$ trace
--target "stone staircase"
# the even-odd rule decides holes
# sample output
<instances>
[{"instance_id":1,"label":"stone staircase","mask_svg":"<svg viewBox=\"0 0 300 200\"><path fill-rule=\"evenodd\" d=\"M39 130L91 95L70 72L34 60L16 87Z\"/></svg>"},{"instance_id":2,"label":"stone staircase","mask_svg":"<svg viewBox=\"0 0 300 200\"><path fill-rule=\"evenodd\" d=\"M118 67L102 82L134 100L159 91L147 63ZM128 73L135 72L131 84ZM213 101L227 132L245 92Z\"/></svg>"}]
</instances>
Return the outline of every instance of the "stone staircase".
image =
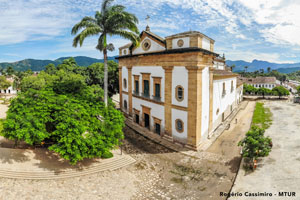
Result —
<instances>
[{"instance_id":1,"label":"stone staircase","mask_svg":"<svg viewBox=\"0 0 300 200\"><path fill-rule=\"evenodd\" d=\"M110 171L116 170L134 163L135 161L133 158L128 155L123 155L123 156L115 158L104 160L97 164L93 166L84 168L82 169L58 171L45 171L41 170L31 171L17 171L6 169L1 169L0 167L0 177L5 178L20 179L41 180L56 179L60 179L76 177L82 176L109 170Z\"/></svg>"}]
</instances>

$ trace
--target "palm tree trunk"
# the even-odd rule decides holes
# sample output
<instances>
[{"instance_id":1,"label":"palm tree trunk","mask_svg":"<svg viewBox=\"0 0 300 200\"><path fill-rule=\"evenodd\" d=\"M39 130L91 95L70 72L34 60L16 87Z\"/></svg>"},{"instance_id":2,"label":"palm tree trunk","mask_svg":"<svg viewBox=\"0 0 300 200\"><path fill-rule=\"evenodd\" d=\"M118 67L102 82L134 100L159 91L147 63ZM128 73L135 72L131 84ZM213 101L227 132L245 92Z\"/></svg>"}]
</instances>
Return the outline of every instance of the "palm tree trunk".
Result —
<instances>
[{"instance_id":1,"label":"palm tree trunk","mask_svg":"<svg viewBox=\"0 0 300 200\"><path fill-rule=\"evenodd\" d=\"M104 101L106 106L107 106L108 98L108 74L107 59L107 51L106 47L103 51L104 57Z\"/></svg>"}]
</instances>

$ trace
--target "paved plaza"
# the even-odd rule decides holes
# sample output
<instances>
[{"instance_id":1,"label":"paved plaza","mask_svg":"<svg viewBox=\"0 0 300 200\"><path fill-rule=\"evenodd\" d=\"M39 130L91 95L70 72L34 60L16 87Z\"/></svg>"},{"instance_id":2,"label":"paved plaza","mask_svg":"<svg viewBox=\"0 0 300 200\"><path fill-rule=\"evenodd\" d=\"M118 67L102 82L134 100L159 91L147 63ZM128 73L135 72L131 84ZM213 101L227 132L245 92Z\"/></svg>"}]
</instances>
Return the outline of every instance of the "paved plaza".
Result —
<instances>
[{"instance_id":1,"label":"paved plaza","mask_svg":"<svg viewBox=\"0 0 300 200\"><path fill-rule=\"evenodd\" d=\"M259 161L258 167L253 173L246 172L241 168L239 172L234 186L232 192L243 194L243 196L229 198L232 200L251 200L258 199L262 200L279 199L289 199L293 200L300 199L300 175L299 171L300 167L300 105L284 101L266 101L265 106L269 108L273 114L273 122L270 128L266 130L265 135L270 136L273 141L273 147L269 156ZM245 192L254 193L260 192L263 193L272 193L272 197L268 196L254 197L248 197L244 196ZM297 196L293 197L283 196L279 197L279 192L295 192Z\"/></svg>"}]
</instances>

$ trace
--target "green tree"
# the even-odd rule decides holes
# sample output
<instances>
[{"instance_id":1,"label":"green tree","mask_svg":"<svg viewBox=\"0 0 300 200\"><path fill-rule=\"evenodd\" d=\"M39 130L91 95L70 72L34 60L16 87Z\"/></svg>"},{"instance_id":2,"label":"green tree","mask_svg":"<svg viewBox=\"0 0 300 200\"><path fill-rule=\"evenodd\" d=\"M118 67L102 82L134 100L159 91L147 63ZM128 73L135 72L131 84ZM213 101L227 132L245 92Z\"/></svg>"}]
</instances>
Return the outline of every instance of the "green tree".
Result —
<instances>
[{"instance_id":1,"label":"green tree","mask_svg":"<svg viewBox=\"0 0 300 200\"><path fill-rule=\"evenodd\" d=\"M244 71L247 72L248 66L244 66Z\"/></svg>"},{"instance_id":2,"label":"green tree","mask_svg":"<svg viewBox=\"0 0 300 200\"><path fill-rule=\"evenodd\" d=\"M7 81L5 76L0 76L0 89L6 89L11 86L11 83L8 81Z\"/></svg>"},{"instance_id":3,"label":"green tree","mask_svg":"<svg viewBox=\"0 0 300 200\"><path fill-rule=\"evenodd\" d=\"M46 83L46 81L48 81L48 85L50 84L50 80L47 79L52 79L52 76L42 71L38 76L27 76L22 79L20 84L20 88L22 92L25 92L31 89L38 90L39 90L45 87Z\"/></svg>"},{"instance_id":4,"label":"green tree","mask_svg":"<svg viewBox=\"0 0 300 200\"><path fill-rule=\"evenodd\" d=\"M57 70L54 64L51 63L49 64L45 67L45 72L51 75L51 74L55 74Z\"/></svg>"},{"instance_id":5,"label":"green tree","mask_svg":"<svg viewBox=\"0 0 300 200\"><path fill-rule=\"evenodd\" d=\"M78 44L82 45L85 39L90 36L99 36L98 40L98 44L95 48L102 52L103 52L104 60L104 101L107 106L108 84L108 80L107 57L107 51L113 51L114 47L112 43L108 44L107 40L107 36L111 36L116 35L130 40L135 45L139 44L138 30L137 26L138 20L136 16L132 14L125 11L125 7L121 5L112 5L113 0L103 0L102 7L101 11L97 11L94 18L92 17L85 17L77 24L73 28L71 33L74 35L78 33L82 28L83 30L73 39L73 46L77 47Z\"/></svg>"},{"instance_id":6,"label":"green tree","mask_svg":"<svg viewBox=\"0 0 300 200\"><path fill-rule=\"evenodd\" d=\"M255 160L259 157L263 157L268 156L271 150L272 146L272 141L270 137L265 137L264 134L265 130L263 128L259 128L259 127L254 126L246 133L246 137L237 144L242 147L242 156L246 158L248 158L253 161L253 159Z\"/></svg>"},{"instance_id":7,"label":"green tree","mask_svg":"<svg viewBox=\"0 0 300 200\"><path fill-rule=\"evenodd\" d=\"M272 94L272 90L271 90L267 88L262 87L258 89L257 92L259 95L263 95L263 97L264 99L266 94L267 95Z\"/></svg>"},{"instance_id":8,"label":"green tree","mask_svg":"<svg viewBox=\"0 0 300 200\"><path fill-rule=\"evenodd\" d=\"M282 96L286 96L290 94L289 90L288 90L282 86L276 86L278 87L274 87L272 90L273 95L279 96L279 100L281 97Z\"/></svg>"},{"instance_id":9,"label":"green tree","mask_svg":"<svg viewBox=\"0 0 300 200\"><path fill-rule=\"evenodd\" d=\"M6 68L6 73L8 76L12 76L15 72L15 70L10 66Z\"/></svg>"},{"instance_id":10,"label":"green tree","mask_svg":"<svg viewBox=\"0 0 300 200\"><path fill-rule=\"evenodd\" d=\"M256 94L258 90L256 90L258 89L254 87L254 86L246 84L244 84L244 88L243 93L246 94Z\"/></svg>"},{"instance_id":11,"label":"green tree","mask_svg":"<svg viewBox=\"0 0 300 200\"><path fill-rule=\"evenodd\" d=\"M298 94L300 94L300 87L299 85L296 89Z\"/></svg>"},{"instance_id":12,"label":"green tree","mask_svg":"<svg viewBox=\"0 0 300 200\"><path fill-rule=\"evenodd\" d=\"M230 66L232 73L233 71L236 67L236 65L234 64Z\"/></svg>"},{"instance_id":13,"label":"green tree","mask_svg":"<svg viewBox=\"0 0 300 200\"><path fill-rule=\"evenodd\" d=\"M85 74L87 78L87 84L90 85L100 85L102 88L104 85L104 75L103 71L104 67L103 63L95 63L86 68L86 72ZM118 92L119 88L118 64L116 62L112 61L108 61L108 94L110 97Z\"/></svg>"},{"instance_id":14,"label":"green tree","mask_svg":"<svg viewBox=\"0 0 300 200\"><path fill-rule=\"evenodd\" d=\"M287 75L285 74L281 74L279 78L279 79L281 82L285 82L287 79Z\"/></svg>"},{"instance_id":15,"label":"green tree","mask_svg":"<svg viewBox=\"0 0 300 200\"><path fill-rule=\"evenodd\" d=\"M268 67L267 70L268 73L272 72L271 71L271 67Z\"/></svg>"},{"instance_id":16,"label":"green tree","mask_svg":"<svg viewBox=\"0 0 300 200\"><path fill-rule=\"evenodd\" d=\"M9 139L17 141L24 141L31 145L41 144L45 143L50 150L56 152L63 158L70 161L71 164L75 164L85 158L105 157L112 157L110 150L120 144L120 140L124 137L122 131L124 124L124 118L121 112L115 109L111 99L106 107L103 101L103 91L100 87L95 85L91 86L87 85L83 76L71 72L67 72L61 69L52 75L42 72L36 77L32 76L26 77L21 81L30 82L31 86L26 88L12 101L7 114L7 118L3 124L3 136Z\"/></svg>"}]
</instances>

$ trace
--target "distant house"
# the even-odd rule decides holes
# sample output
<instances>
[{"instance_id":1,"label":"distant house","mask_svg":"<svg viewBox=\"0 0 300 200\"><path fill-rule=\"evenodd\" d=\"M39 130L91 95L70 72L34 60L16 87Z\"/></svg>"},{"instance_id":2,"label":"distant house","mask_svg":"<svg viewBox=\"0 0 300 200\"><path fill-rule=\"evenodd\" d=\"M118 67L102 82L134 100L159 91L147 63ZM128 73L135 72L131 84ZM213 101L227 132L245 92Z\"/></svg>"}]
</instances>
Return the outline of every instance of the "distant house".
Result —
<instances>
[{"instance_id":1,"label":"distant house","mask_svg":"<svg viewBox=\"0 0 300 200\"><path fill-rule=\"evenodd\" d=\"M5 79L11 83L11 86L6 89L0 89L0 94L17 94L18 90L16 90L13 88L13 84L14 80L13 78L7 78Z\"/></svg>"},{"instance_id":2,"label":"distant house","mask_svg":"<svg viewBox=\"0 0 300 200\"><path fill-rule=\"evenodd\" d=\"M293 93L297 93L297 85L291 82L284 82L281 84L291 92Z\"/></svg>"},{"instance_id":3,"label":"distant house","mask_svg":"<svg viewBox=\"0 0 300 200\"><path fill-rule=\"evenodd\" d=\"M243 82L245 84L251 85L255 87L256 88L263 88L272 89L278 85L276 81L276 77L259 77L253 78L239 77L239 81Z\"/></svg>"}]
</instances>

